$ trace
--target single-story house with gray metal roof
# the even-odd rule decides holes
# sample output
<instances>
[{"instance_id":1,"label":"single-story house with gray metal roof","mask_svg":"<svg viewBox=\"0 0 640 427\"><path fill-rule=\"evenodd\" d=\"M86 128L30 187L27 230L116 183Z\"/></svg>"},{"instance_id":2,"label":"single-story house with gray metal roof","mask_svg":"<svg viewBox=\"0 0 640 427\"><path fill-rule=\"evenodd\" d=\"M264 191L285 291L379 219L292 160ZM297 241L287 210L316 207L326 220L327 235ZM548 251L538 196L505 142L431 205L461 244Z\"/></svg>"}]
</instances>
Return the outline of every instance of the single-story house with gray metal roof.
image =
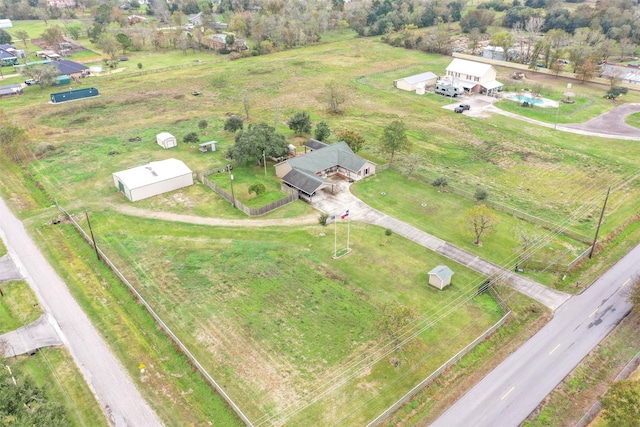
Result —
<instances>
[{"instance_id":1,"label":"single-story house with gray metal roof","mask_svg":"<svg viewBox=\"0 0 640 427\"><path fill-rule=\"evenodd\" d=\"M301 197L307 200L311 200L318 190L329 187L333 188L333 183L327 179L330 175L338 175L356 181L368 176L375 174L376 164L355 154L345 141L322 147L316 143L315 146L320 147L306 154L289 159L275 165L276 175L282 179L283 183L298 190Z\"/></svg>"},{"instance_id":2,"label":"single-story house with gray metal roof","mask_svg":"<svg viewBox=\"0 0 640 427\"><path fill-rule=\"evenodd\" d=\"M408 91L414 91L419 88L423 88L435 84L437 80L437 75L431 72L423 73L407 77L395 80L393 84L396 88Z\"/></svg>"},{"instance_id":3,"label":"single-story house with gray metal roof","mask_svg":"<svg viewBox=\"0 0 640 427\"><path fill-rule=\"evenodd\" d=\"M429 273L429 283L435 287L441 290L446 286L451 283L451 279L454 273L449 267L443 265L439 265L433 269Z\"/></svg>"}]
</instances>

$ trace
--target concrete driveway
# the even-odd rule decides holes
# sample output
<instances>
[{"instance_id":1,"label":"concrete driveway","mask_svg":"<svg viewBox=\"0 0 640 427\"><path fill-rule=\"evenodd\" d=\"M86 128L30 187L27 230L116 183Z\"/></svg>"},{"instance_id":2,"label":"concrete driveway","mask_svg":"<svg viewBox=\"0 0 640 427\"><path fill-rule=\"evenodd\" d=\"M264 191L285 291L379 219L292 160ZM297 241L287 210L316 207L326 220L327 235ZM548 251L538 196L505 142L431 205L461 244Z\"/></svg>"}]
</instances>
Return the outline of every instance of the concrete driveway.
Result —
<instances>
[{"instance_id":1,"label":"concrete driveway","mask_svg":"<svg viewBox=\"0 0 640 427\"><path fill-rule=\"evenodd\" d=\"M26 354L32 354L39 349L45 347L59 346L63 344L56 331L51 320L48 315L44 314L40 318L31 324L0 336L0 340L7 343L4 353L4 357L8 357Z\"/></svg>"},{"instance_id":2,"label":"concrete driveway","mask_svg":"<svg viewBox=\"0 0 640 427\"><path fill-rule=\"evenodd\" d=\"M553 310L557 308L570 298L568 294L548 288L532 280L517 274L509 269L504 268L483 259L474 254L468 252L399 220L381 212L371 207L359 199L350 192L350 184L343 179L334 178L335 186L334 193L325 192L321 198L314 198L313 206L330 215L340 215L349 209L349 219L391 229L393 232L485 275L496 278L508 284L518 291L536 300Z\"/></svg>"}]
</instances>

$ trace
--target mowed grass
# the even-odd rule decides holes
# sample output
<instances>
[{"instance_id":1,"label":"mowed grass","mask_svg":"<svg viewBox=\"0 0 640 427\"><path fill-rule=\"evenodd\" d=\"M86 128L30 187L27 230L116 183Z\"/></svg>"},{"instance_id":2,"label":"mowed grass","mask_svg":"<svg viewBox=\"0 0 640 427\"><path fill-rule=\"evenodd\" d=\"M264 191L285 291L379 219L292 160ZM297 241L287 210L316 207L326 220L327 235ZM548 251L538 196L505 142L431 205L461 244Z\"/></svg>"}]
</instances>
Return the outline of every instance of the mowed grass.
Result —
<instances>
[{"instance_id":1,"label":"mowed grass","mask_svg":"<svg viewBox=\"0 0 640 427\"><path fill-rule=\"evenodd\" d=\"M519 232L521 231L530 236L539 235L538 245L542 247L532 258L542 263L554 262L567 264L583 251L587 245L518 219L513 216L494 210L498 223L481 238L481 246L473 244L473 231L465 222L466 212L478 203L449 192L442 193L429 183L414 179L410 180L396 171L387 170L371 178L353 185L351 189L357 196L369 202L371 206L430 233L438 236L497 264L511 267L520 261L519 254L522 250Z\"/></svg>"},{"instance_id":2,"label":"mowed grass","mask_svg":"<svg viewBox=\"0 0 640 427\"><path fill-rule=\"evenodd\" d=\"M339 260L332 260L334 240L331 228L317 225L300 228L273 227L254 230L174 224L168 228L155 221L109 214L93 216L92 224L108 252L137 283L142 293L252 420L267 416L284 417L290 425L311 420L322 423L334 422L354 410L353 419L363 422L379 413L392 400L397 398L501 316L500 310L487 294L467 302L484 279L478 274L456 265L454 284L441 292L428 285L428 270L439 264L451 264L448 260L397 236L386 236L381 228L352 223L350 233L352 253ZM378 322L382 308L389 303L401 304L415 310L424 328L413 341L422 352L411 351L399 358L412 361L398 370L389 363L393 353L383 355L389 339L379 335ZM346 245L346 227L343 223L338 231L338 246ZM304 409L294 414L280 412L291 402ZM356 372L355 377L334 390L329 385ZM378 402L358 410L359 404L374 398ZM398 372L402 373L402 381L395 383Z\"/></svg>"},{"instance_id":3,"label":"mowed grass","mask_svg":"<svg viewBox=\"0 0 640 427\"><path fill-rule=\"evenodd\" d=\"M25 281L20 280L1 283L0 285L4 294L0 299L0 334L6 333L27 325L38 319L43 313L38 304L38 300L28 285Z\"/></svg>"},{"instance_id":4,"label":"mowed grass","mask_svg":"<svg viewBox=\"0 0 640 427\"><path fill-rule=\"evenodd\" d=\"M625 120L625 121L628 125L640 128L640 113L636 113L629 115Z\"/></svg>"},{"instance_id":5,"label":"mowed grass","mask_svg":"<svg viewBox=\"0 0 640 427\"><path fill-rule=\"evenodd\" d=\"M106 426L110 425L95 398L74 362L71 356L65 348L43 348L36 355L7 360L8 364L18 368L22 375L29 375L37 385L43 389L49 400L63 405L69 421L69 426L77 427L88 426ZM21 381L20 376L16 380Z\"/></svg>"}]
</instances>

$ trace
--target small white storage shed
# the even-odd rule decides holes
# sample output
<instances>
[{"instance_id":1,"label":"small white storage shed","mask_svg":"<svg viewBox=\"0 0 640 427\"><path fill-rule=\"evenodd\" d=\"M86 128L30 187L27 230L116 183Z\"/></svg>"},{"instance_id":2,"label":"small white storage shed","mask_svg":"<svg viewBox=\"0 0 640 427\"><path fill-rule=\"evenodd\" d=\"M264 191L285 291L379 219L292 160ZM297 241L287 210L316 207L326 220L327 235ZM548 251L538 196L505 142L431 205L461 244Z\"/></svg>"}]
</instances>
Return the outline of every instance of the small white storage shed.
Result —
<instances>
[{"instance_id":1,"label":"small white storage shed","mask_svg":"<svg viewBox=\"0 0 640 427\"><path fill-rule=\"evenodd\" d=\"M112 174L115 186L124 193L129 200L133 202L175 190L181 188L193 185L193 173L182 161L172 158L164 160L152 162L146 165L140 166L117 172Z\"/></svg>"},{"instance_id":2,"label":"small white storage shed","mask_svg":"<svg viewBox=\"0 0 640 427\"><path fill-rule=\"evenodd\" d=\"M429 283L435 287L441 290L446 286L451 283L451 278L454 273L449 267L442 265L436 267L429 272Z\"/></svg>"},{"instance_id":3,"label":"small white storage shed","mask_svg":"<svg viewBox=\"0 0 640 427\"><path fill-rule=\"evenodd\" d=\"M409 91L414 91L420 86L423 88L435 84L437 80L437 75L431 72L427 72L420 74L411 76L395 80L394 83L394 87L404 90Z\"/></svg>"},{"instance_id":4,"label":"small white storage shed","mask_svg":"<svg viewBox=\"0 0 640 427\"><path fill-rule=\"evenodd\" d=\"M162 132L156 135L158 136L156 137L158 145L159 145L166 149L171 148L177 146L177 141L176 137L171 134L167 132Z\"/></svg>"}]
</instances>

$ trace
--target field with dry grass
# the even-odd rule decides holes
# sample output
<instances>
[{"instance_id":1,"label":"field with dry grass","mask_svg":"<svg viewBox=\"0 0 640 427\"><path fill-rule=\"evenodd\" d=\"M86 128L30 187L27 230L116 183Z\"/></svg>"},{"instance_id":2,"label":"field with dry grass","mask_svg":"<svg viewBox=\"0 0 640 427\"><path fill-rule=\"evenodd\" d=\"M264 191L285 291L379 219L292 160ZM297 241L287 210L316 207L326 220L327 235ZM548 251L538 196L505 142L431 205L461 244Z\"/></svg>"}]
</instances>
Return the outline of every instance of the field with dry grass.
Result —
<instances>
[{"instance_id":1,"label":"field with dry grass","mask_svg":"<svg viewBox=\"0 0 640 427\"><path fill-rule=\"evenodd\" d=\"M367 421L500 316L494 303L484 297L455 306L446 318L420 332L415 340L418 349L437 349L437 353L408 352L404 363L394 367L387 356L363 370L348 371L384 344L374 326L385 303L398 302L417 310L423 323L440 317L437 307L471 296L483 279L456 266L461 282L444 295L424 287L426 265L446 262L406 242L386 242L382 229L354 225L355 238L360 238L354 254L338 262L330 261L332 238L318 226L257 230L172 224L118 213L118 206L130 204L113 185L110 173L154 160L177 156L195 171L226 166L223 154L235 137L222 129L228 113L244 114L243 95L249 99L250 123L271 122L292 141L299 142L285 123L297 110L309 111L314 121L326 120L334 133L345 128L361 133L368 141L361 155L383 164L387 157L378 143L384 124L402 118L420 162L415 173L425 185L434 177L445 175L451 184L473 191L478 185L488 189L492 199L580 232L591 233L607 186L614 186L602 236L613 233L638 211L640 151L637 141L614 141L557 132L499 116L471 118L440 108L451 101L432 94L421 96L392 89L393 79L429 70L441 75L451 58L392 48L374 39L350 39L271 55L232 61L216 57L204 64L156 72L129 72L82 80L82 85L100 88L100 98L59 105L48 104L48 91L27 90L24 96L3 100L6 115L27 128L32 141L24 152L34 184L3 176L4 190L26 209L46 204L29 186L34 185L75 212L92 211L99 241L194 350L258 423L361 423ZM136 204L145 209L243 220L243 216L202 185L195 186ZM180 139L203 119L209 122L206 139L217 139L220 151L203 155L192 145L180 143L173 150L162 150L155 142L156 133L168 130ZM343 115L327 113L324 85L337 80L348 97ZM273 214L275 219L309 214L310 209L298 202ZM580 96L597 97L605 92L602 88L586 86ZM76 290L92 302L92 289ZM151 400L156 407L162 406L162 395ZM500 70L499 80L507 78L508 70ZM444 337L460 338L452 346ZM638 100L638 94L630 94L628 100ZM139 135L141 142L128 142ZM153 384L162 385L161 375ZM20 197L33 192L32 199ZM165 395L177 395L172 388Z\"/></svg>"}]
</instances>

